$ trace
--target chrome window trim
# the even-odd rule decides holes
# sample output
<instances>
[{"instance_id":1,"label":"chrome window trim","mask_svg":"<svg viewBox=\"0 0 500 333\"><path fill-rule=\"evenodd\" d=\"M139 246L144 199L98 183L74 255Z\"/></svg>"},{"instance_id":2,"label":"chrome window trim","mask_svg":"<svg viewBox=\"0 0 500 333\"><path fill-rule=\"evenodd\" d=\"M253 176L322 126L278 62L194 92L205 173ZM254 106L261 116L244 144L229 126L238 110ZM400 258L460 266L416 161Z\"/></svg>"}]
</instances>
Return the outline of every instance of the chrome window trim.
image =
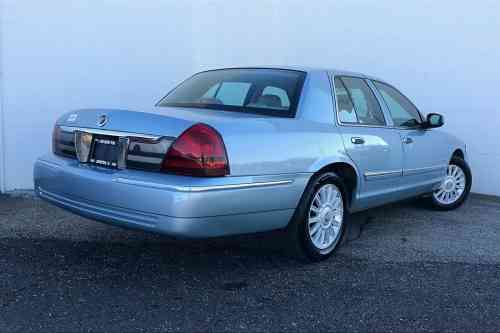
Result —
<instances>
[{"instance_id":1,"label":"chrome window trim","mask_svg":"<svg viewBox=\"0 0 500 333\"><path fill-rule=\"evenodd\" d=\"M207 186L181 186L165 184L161 184L127 178L122 177L118 177L113 179L113 181L124 184L146 187L175 191L180 192L202 192L223 190L238 189L242 189L273 186L285 185L293 183L293 180L270 181L268 182L243 183L237 184L215 185Z\"/></svg>"},{"instance_id":2,"label":"chrome window trim","mask_svg":"<svg viewBox=\"0 0 500 333\"><path fill-rule=\"evenodd\" d=\"M73 132L78 131L83 132L100 135L105 135L121 137L133 137L147 139L157 141L163 138L167 139L171 138L173 141L174 139L173 137L159 136L155 135L138 133L130 132L119 131L100 129L89 128L77 127L67 126L61 125L63 126L58 126L64 131L69 132Z\"/></svg>"}]
</instances>

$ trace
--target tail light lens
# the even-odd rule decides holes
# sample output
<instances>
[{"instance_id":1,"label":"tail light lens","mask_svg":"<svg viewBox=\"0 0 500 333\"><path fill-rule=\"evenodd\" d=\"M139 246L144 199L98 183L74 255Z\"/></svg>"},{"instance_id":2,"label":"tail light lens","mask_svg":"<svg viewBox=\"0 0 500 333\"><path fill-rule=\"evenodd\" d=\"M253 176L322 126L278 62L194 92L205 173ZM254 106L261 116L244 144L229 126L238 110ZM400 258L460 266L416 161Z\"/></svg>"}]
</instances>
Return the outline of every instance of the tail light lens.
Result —
<instances>
[{"instance_id":1,"label":"tail light lens","mask_svg":"<svg viewBox=\"0 0 500 333\"><path fill-rule=\"evenodd\" d=\"M211 177L224 176L229 174L229 166L225 147L222 138L218 132L210 126L203 124L196 124L188 129L176 139L167 152L162 164L162 171L166 172L199 177Z\"/></svg>"},{"instance_id":2,"label":"tail light lens","mask_svg":"<svg viewBox=\"0 0 500 333\"><path fill-rule=\"evenodd\" d=\"M60 141L61 134L61 130L59 126L55 125L57 126L54 126L52 134L52 150L54 154L60 154L60 150L58 146Z\"/></svg>"},{"instance_id":3,"label":"tail light lens","mask_svg":"<svg viewBox=\"0 0 500 333\"><path fill-rule=\"evenodd\" d=\"M52 138L52 150L54 154L65 157L72 158L76 157L74 140L74 136L73 132L66 132L60 127L56 125L53 129Z\"/></svg>"}]
</instances>

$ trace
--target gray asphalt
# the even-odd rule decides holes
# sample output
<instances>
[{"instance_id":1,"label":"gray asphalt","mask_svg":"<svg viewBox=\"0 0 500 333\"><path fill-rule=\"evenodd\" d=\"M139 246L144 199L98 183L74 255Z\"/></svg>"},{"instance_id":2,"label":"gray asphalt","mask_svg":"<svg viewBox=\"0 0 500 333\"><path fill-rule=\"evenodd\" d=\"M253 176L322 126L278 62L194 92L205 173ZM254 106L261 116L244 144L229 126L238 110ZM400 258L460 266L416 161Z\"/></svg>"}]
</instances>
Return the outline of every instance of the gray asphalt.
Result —
<instances>
[{"instance_id":1,"label":"gray asphalt","mask_svg":"<svg viewBox=\"0 0 500 333\"><path fill-rule=\"evenodd\" d=\"M307 331L406 332L425 331L500 332L500 201L472 197L465 206L454 212L436 212L415 201L381 207L355 219L362 222L361 233L345 244L331 260L317 264L306 264L292 258L281 249L283 244L278 233L197 241L179 241L156 235L113 227L80 218L32 198L0 196L0 332L108 331L125 332L148 331Z\"/></svg>"}]
</instances>

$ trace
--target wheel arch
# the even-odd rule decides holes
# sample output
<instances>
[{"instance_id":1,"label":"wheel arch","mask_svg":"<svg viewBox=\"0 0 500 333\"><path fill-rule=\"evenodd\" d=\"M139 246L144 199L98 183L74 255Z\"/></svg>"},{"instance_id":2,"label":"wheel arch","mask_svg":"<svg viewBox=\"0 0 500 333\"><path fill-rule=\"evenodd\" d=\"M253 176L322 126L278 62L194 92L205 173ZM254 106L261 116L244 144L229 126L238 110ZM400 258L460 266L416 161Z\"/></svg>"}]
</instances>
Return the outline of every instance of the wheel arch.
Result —
<instances>
[{"instance_id":1,"label":"wheel arch","mask_svg":"<svg viewBox=\"0 0 500 333\"><path fill-rule=\"evenodd\" d=\"M451 157L451 158L456 157L458 157L464 160L465 160L465 155L464 151L460 148L456 148L458 149L455 149Z\"/></svg>"},{"instance_id":2,"label":"wheel arch","mask_svg":"<svg viewBox=\"0 0 500 333\"><path fill-rule=\"evenodd\" d=\"M348 207L351 208L352 204L356 197L360 182L359 175L358 171L354 165L345 161L336 161L324 165L315 172L311 178L311 180L320 175L329 172L333 172L343 180L346 190L350 193L347 197Z\"/></svg>"}]
</instances>

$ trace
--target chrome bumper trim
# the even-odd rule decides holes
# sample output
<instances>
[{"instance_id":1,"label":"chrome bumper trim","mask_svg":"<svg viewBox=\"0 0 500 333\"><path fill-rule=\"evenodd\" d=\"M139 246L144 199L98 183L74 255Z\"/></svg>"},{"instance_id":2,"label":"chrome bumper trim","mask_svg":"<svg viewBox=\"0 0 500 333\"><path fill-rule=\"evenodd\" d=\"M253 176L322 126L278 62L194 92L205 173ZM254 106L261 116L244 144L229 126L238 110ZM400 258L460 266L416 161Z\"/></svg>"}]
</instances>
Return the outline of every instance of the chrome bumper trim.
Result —
<instances>
[{"instance_id":1,"label":"chrome bumper trim","mask_svg":"<svg viewBox=\"0 0 500 333\"><path fill-rule=\"evenodd\" d=\"M293 180L272 181L268 182L243 183L239 184L214 185L210 186L180 186L164 184L160 184L156 183L143 181L120 177L112 179L113 181L124 184L140 186L174 191L181 192L199 192L214 191L236 189L241 189L261 187L276 186L289 184L293 183Z\"/></svg>"}]
</instances>

